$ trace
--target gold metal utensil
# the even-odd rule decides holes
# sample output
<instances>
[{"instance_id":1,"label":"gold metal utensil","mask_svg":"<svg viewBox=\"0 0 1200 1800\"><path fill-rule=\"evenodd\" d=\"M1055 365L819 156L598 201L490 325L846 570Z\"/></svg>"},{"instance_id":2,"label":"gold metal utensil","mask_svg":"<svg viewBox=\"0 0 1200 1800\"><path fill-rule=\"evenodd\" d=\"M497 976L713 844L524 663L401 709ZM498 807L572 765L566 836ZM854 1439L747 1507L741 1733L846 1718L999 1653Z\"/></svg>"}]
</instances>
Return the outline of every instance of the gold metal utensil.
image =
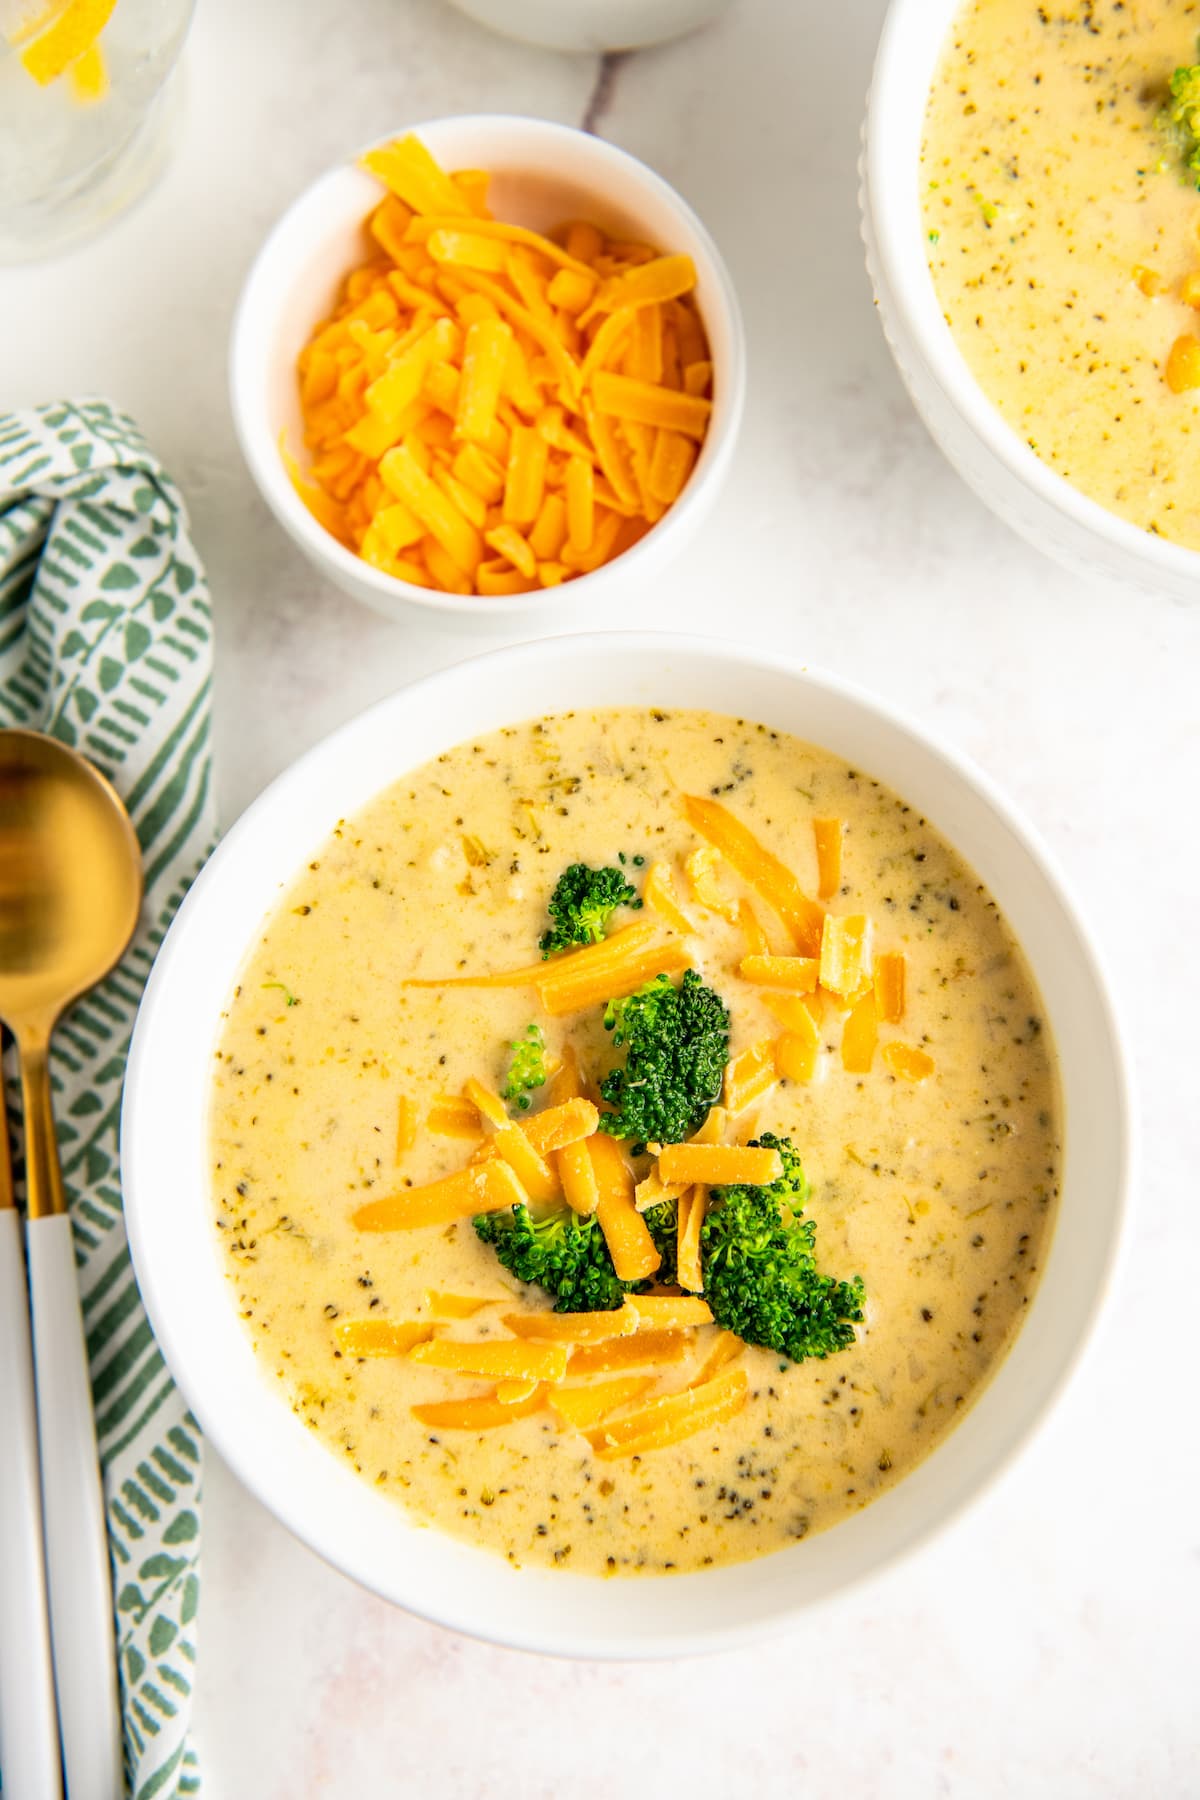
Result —
<instances>
[{"instance_id":1,"label":"gold metal utensil","mask_svg":"<svg viewBox=\"0 0 1200 1800\"><path fill-rule=\"evenodd\" d=\"M34 732L0 730L0 1015L16 1039L21 1063L28 1217L27 1242L51 1637L64 1770L70 1800L114 1800L123 1792L111 1585L86 1348L53 1118L49 1058L50 1036L63 1009L97 983L122 956L137 922L142 890L140 851L129 818L113 789L87 762L57 741Z\"/></svg>"},{"instance_id":2,"label":"gold metal utensil","mask_svg":"<svg viewBox=\"0 0 1200 1800\"><path fill-rule=\"evenodd\" d=\"M38 1800L61 1800L60 1754L49 1638L35 1398L25 1262L19 1217L15 1208L3 1084L0 1077L0 1772L10 1793Z\"/></svg>"}]
</instances>

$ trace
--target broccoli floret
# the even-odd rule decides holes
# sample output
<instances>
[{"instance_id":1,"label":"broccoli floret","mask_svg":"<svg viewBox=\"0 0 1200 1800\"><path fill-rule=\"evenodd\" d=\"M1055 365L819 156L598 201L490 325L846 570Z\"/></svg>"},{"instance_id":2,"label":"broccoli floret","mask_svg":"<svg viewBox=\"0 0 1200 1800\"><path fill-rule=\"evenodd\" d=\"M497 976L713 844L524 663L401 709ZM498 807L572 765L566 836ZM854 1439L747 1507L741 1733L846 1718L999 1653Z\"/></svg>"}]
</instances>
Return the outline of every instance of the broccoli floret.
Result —
<instances>
[{"instance_id":1,"label":"broccoli floret","mask_svg":"<svg viewBox=\"0 0 1200 1800\"><path fill-rule=\"evenodd\" d=\"M502 1265L522 1282L540 1285L555 1297L555 1312L610 1310L621 1305L629 1288L615 1274L604 1236L595 1217L583 1218L567 1207L535 1220L525 1206L519 1205L508 1210L480 1215L472 1222L479 1238L493 1247Z\"/></svg>"},{"instance_id":2,"label":"broccoli floret","mask_svg":"<svg viewBox=\"0 0 1200 1800\"><path fill-rule=\"evenodd\" d=\"M655 1283L666 1286L674 1285L677 1275L678 1210L676 1201L672 1199L648 1208L642 1216L662 1260L653 1277ZM634 1284L633 1291L639 1291L649 1286L648 1282Z\"/></svg>"},{"instance_id":3,"label":"broccoli floret","mask_svg":"<svg viewBox=\"0 0 1200 1800\"><path fill-rule=\"evenodd\" d=\"M545 1059L545 1039L537 1023L530 1023L521 1037L512 1043L509 1069L501 1091L502 1097L522 1112L530 1107L529 1091L542 1087L547 1079Z\"/></svg>"},{"instance_id":4,"label":"broccoli floret","mask_svg":"<svg viewBox=\"0 0 1200 1800\"><path fill-rule=\"evenodd\" d=\"M473 1224L479 1238L493 1247L502 1265L522 1282L538 1285L554 1296L556 1313L614 1309L622 1304L627 1293L645 1292L653 1285L649 1280L623 1281L617 1278L604 1236L596 1216L585 1218L564 1207L536 1220L525 1206L518 1205L509 1210L475 1216ZM643 1217L663 1261L654 1276L654 1283L673 1284L676 1271L677 1207L673 1200L648 1209Z\"/></svg>"},{"instance_id":5,"label":"broccoli floret","mask_svg":"<svg viewBox=\"0 0 1200 1800\"><path fill-rule=\"evenodd\" d=\"M678 988L662 973L626 999L610 1001L604 1016L605 1027L613 1032L614 1045L626 1047L626 1065L610 1071L601 1084L601 1095L614 1111L601 1117L602 1128L615 1138L635 1140L635 1151L649 1142L678 1143L697 1130L720 1095L729 1045L729 1014L718 993L704 985L694 970L686 971Z\"/></svg>"},{"instance_id":6,"label":"broccoli floret","mask_svg":"<svg viewBox=\"0 0 1200 1800\"><path fill-rule=\"evenodd\" d=\"M547 909L554 924L539 940L543 959L560 950L603 940L612 913L623 904L639 909L642 904L620 868L611 866L595 869L584 863L576 863L567 868L557 881Z\"/></svg>"},{"instance_id":7,"label":"broccoli floret","mask_svg":"<svg viewBox=\"0 0 1200 1800\"><path fill-rule=\"evenodd\" d=\"M1170 98L1160 116L1160 121L1182 162L1184 170L1195 185L1200 188L1200 64L1175 68L1169 83Z\"/></svg>"},{"instance_id":8,"label":"broccoli floret","mask_svg":"<svg viewBox=\"0 0 1200 1800\"><path fill-rule=\"evenodd\" d=\"M784 1164L782 1177L767 1186L732 1185L714 1188L701 1233L704 1292L716 1322L749 1343L762 1345L798 1363L809 1357L823 1358L855 1342L854 1324L863 1320L864 1288L859 1276L848 1282L820 1273L814 1260L816 1222L802 1215L810 1191L799 1157L790 1141L765 1132L756 1143L777 1150Z\"/></svg>"}]
</instances>

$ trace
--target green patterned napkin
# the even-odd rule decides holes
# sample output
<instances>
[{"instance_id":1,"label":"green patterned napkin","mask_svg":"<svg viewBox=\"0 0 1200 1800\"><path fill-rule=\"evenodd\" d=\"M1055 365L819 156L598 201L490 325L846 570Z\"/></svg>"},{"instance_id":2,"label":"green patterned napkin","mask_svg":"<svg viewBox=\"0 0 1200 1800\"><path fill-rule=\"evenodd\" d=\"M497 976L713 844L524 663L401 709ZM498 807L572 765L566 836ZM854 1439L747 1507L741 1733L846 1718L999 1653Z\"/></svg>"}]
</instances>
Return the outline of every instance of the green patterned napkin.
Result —
<instances>
[{"instance_id":1,"label":"green patterned napkin","mask_svg":"<svg viewBox=\"0 0 1200 1800\"><path fill-rule=\"evenodd\" d=\"M73 1225L105 1484L122 1689L128 1786L133 1800L168 1800L200 1791L196 1759L188 1744L198 1591L201 1452L198 1430L165 1368L141 1306L126 1245L118 1170L119 1109L127 1048L144 981L171 917L216 838L209 742L211 651L208 593L181 498L130 420L102 401L89 399L0 416L0 725L39 728L78 749L112 780L130 811L143 852L146 893L138 934L119 967L66 1015L54 1038L53 1068L60 1145Z\"/></svg>"}]
</instances>

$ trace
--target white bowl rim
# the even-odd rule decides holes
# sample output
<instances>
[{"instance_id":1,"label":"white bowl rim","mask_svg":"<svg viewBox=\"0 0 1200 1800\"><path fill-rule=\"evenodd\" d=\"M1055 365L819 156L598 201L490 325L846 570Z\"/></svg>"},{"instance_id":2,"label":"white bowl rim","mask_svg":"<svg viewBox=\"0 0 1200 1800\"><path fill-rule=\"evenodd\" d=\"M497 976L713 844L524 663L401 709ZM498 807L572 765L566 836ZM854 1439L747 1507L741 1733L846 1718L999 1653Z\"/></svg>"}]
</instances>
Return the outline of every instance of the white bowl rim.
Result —
<instances>
[{"instance_id":1,"label":"white bowl rim","mask_svg":"<svg viewBox=\"0 0 1200 1800\"><path fill-rule=\"evenodd\" d=\"M344 578L373 590L382 600L470 618L488 617L506 609L505 598L453 594L409 583L375 568L342 545L314 519L294 489L265 421L247 406L247 396L256 390L247 365L251 362L250 323L261 308L272 307L270 271L275 251L305 226L308 213L327 195L345 187L348 196L371 179L357 165L362 154L404 133L435 138L447 129L520 131L535 141L586 140L597 161L621 169L684 222L706 259L708 276L729 334L729 347L714 386L714 409L697 464L679 497L644 537L614 561L557 587L513 596L510 603L522 612L561 615L566 606L576 613L598 604L602 582L646 575L672 537L690 524L728 472L745 406L747 352L743 317L729 270L714 238L688 202L655 170L611 141L572 125L522 114L481 113L443 116L405 123L364 143L349 159L323 172L291 201L256 253L238 298L230 337L229 386L232 415L239 446L260 492L319 566L324 561L341 570Z\"/></svg>"},{"instance_id":2,"label":"white bowl rim","mask_svg":"<svg viewBox=\"0 0 1200 1800\"><path fill-rule=\"evenodd\" d=\"M142 1297L162 1353L203 1431L249 1491L304 1544L350 1579L420 1618L504 1648L598 1661L636 1661L716 1653L765 1641L896 1569L995 1489L1046 1425L1091 1350L1129 1249L1138 1127L1132 1073L1110 988L1093 937L1050 850L992 780L973 760L918 724L906 712L851 681L786 656L750 649L718 636L622 631L542 638L472 656L403 687L346 722L282 771L241 815L195 880L163 942L146 987L130 1050L122 1103L121 1156L129 1247ZM1073 936L1105 1030L1115 1101L1110 1127L1117 1152L1113 1166L1113 1225L1102 1264L1072 1347L1061 1359L1037 1406L966 1490L909 1531L903 1541L815 1598L783 1604L767 1618L709 1627L637 1632L596 1646L566 1624L550 1639L515 1618L504 1626L482 1626L467 1604L418 1604L388 1589L357 1557L353 1546L334 1539L317 1542L303 1504L273 1488L259 1460L246 1460L220 1412L210 1410L197 1359L180 1340L170 1308L161 1304L147 1216L155 1201L139 1193L136 1117L139 1089L157 1050L152 1041L180 941L178 922L203 905L226 845L254 832L259 813L269 811L276 796L304 781L308 767L416 696L427 697L483 665L494 671L502 686L505 670L613 649L643 656L685 653L740 672L782 676L871 712L947 765L955 777L1007 829L1046 882ZM549 1577L561 1585L598 1579L563 1570ZM707 1579L704 1571L671 1577L672 1586ZM548 1573L533 1567L523 1573L535 1579Z\"/></svg>"},{"instance_id":3,"label":"white bowl rim","mask_svg":"<svg viewBox=\"0 0 1200 1800\"><path fill-rule=\"evenodd\" d=\"M897 120L915 101L903 68L904 41L916 17L927 12L931 0L890 0L875 59L865 129L865 166L871 205L871 226L881 270L903 317L910 325L929 374L948 403L992 453L1020 481L1077 524L1146 564L1146 570L1200 582L1200 553L1156 535L1124 519L1081 492L1039 458L986 395L962 355L941 310L919 232L912 233L912 190L919 177L891 152ZM943 46L955 13L967 0L943 0L947 15ZM920 102L923 110L930 89L924 88Z\"/></svg>"}]
</instances>

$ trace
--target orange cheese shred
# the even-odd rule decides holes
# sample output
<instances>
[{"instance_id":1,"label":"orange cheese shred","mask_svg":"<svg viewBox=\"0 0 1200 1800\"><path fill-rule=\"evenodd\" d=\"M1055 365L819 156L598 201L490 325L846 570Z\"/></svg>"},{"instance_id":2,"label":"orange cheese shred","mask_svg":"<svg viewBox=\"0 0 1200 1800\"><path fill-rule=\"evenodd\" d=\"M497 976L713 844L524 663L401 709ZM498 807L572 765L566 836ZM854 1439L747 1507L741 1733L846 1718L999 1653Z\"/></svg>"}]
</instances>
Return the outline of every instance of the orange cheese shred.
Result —
<instances>
[{"instance_id":1,"label":"orange cheese shred","mask_svg":"<svg viewBox=\"0 0 1200 1800\"><path fill-rule=\"evenodd\" d=\"M563 1422L581 1431L596 1424L612 1412L643 1395L653 1384L653 1376L628 1375L584 1385L554 1386L549 1395L550 1406Z\"/></svg>"},{"instance_id":2,"label":"orange cheese shred","mask_svg":"<svg viewBox=\"0 0 1200 1800\"><path fill-rule=\"evenodd\" d=\"M754 984L786 989L799 994L811 992L817 987L819 964L817 958L762 955L751 955L742 959L738 970L743 979Z\"/></svg>"},{"instance_id":3,"label":"orange cheese shred","mask_svg":"<svg viewBox=\"0 0 1200 1800\"><path fill-rule=\"evenodd\" d=\"M499 1382L494 1392L495 1399L500 1403L510 1408L527 1401L538 1391L540 1384L533 1379L512 1379Z\"/></svg>"},{"instance_id":4,"label":"orange cheese shred","mask_svg":"<svg viewBox=\"0 0 1200 1800\"><path fill-rule=\"evenodd\" d=\"M455 419L455 431L458 438L487 442L496 420L496 413L512 340L512 329L504 320L481 318L469 326L466 337Z\"/></svg>"},{"instance_id":5,"label":"orange cheese shred","mask_svg":"<svg viewBox=\"0 0 1200 1800\"><path fill-rule=\"evenodd\" d=\"M913 1082L923 1081L933 1074L935 1067L934 1059L918 1048L893 1041L884 1045L882 1053L884 1061L890 1072L899 1078Z\"/></svg>"},{"instance_id":6,"label":"orange cheese shred","mask_svg":"<svg viewBox=\"0 0 1200 1800\"><path fill-rule=\"evenodd\" d=\"M429 1132L435 1135L477 1139L483 1131L478 1109L466 1097L441 1095L437 1098L426 1114L425 1125Z\"/></svg>"},{"instance_id":7,"label":"orange cheese shred","mask_svg":"<svg viewBox=\"0 0 1200 1800\"><path fill-rule=\"evenodd\" d=\"M460 218L448 216L444 218L422 217L414 219L408 228L408 240L414 243L426 242L437 231L448 229L466 229L475 235L492 239L504 245L518 245L536 251L539 256L558 266L576 271L594 281L594 277L586 264L544 235L527 228L492 219L475 219L465 228Z\"/></svg>"},{"instance_id":8,"label":"orange cheese shred","mask_svg":"<svg viewBox=\"0 0 1200 1800\"><path fill-rule=\"evenodd\" d=\"M543 964L535 984L542 1007L554 1017L627 994L657 973L674 973L691 965L693 957L681 941L674 938L656 942L658 926L648 919L620 929L603 942L568 952Z\"/></svg>"},{"instance_id":9,"label":"orange cheese shred","mask_svg":"<svg viewBox=\"0 0 1200 1800\"><path fill-rule=\"evenodd\" d=\"M744 1183L750 1185L765 1185L780 1178L782 1165L778 1152L774 1149L724 1145L678 1144L663 1147L658 1159L659 1172L665 1181L716 1184Z\"/></svg>"},{"instance_id":10,"label":"orange cheese shred","mask_svg":"<svg viewBox=\"0 0 1200 1800\"><path fill-rule=\"evenodd\" d=\"M706 845L690 853L685 862L685 870L697 902L707 910L731 923L739 923L740 904L725 895L720 888L718 876L721 865L720 852L710 845Z\"/></svg>"},{"instance_id":11,"label":"orange cheese shred","mask_svg":"<svg viewBox=\"0 0 1200 1800\"><path fill-rule=\"evenodd\" d=\"M702 1386L744 1351L746 1347L745 1342L729 1330L722 1330L713 1342L692 1386Z\"/></svg>"},{"instance_id":12,"label":"orange cheese shred","mask_svg":"<svg viewBox=\"0 0 1200 1800\"><path fill-rule=\"evenodd\" d=\"M544 961L514 969L482 974L407 978L399 984L404 987L439 989L453 987L514 987L535 985L546 975L547 965Z\"/></svg>"},{"instance_id":13,"label":"orange cheese shred","mask_svg":"<svg viewBox=\"0 0 1200 1800\"><path fill-rule=\"evenodd\" d=\"M397 1106L396 1159L398 1164L413 1146L416 1140L417 1122L417 1107L411 1096L401 1094Z\"/></svg>"},{"instance_id":14,"label":"orange cheese shred","mask_svg":"<svg viewBox=\"0 0 1200 1800\"><path fill-rule=\"evenodd\" d=\"M454 220L471 215L472 210L467 200L415 135L410 135L366 152L361 160L364 167L375 175L415 213L443 214Z\"/></svg>"},{"instance_id":15,"label":"orange cheese shred","mask_svg":"<svg viewBox=\"0 0 1200 1800\"><path fill-rule=\"evenodd\" d=\"M608 314L621 308L654 306L693 291L696 284L696 272L691 257L678 254L659 257L646 261L611 278L603 284L596 298L595 309Z\"/></svg>"},{"instance_id":16,"label":"orange cheese shred","mask_svg":"<svg viewBox=\"0 0 1200 1800\"><path fill-rule=\"evenodd\" d=\"M495 1158L469 1166L439 1181L406 1189L370 1202L352 1214L352 1222L360 1231L389 1231L450 1224L482 1212L493 1211L528 1202L528 1196L507 1164Z\"/></svg>"},{"instance_id":17,"label":"orange cheese shred","mask_svg":"<svg viewBox=\"0 0 1200 1800\"><path fill-rule=\"evenodd\" d=\"M686 795L682 798L686 815L695 830L721 852L735 870L779 916L792 935L798 954L808 957L820 954L824 909L806 895L791 870L760 843L751 831L719 802L704 796Z\"/></svg>"},{"instance_id":18,"label":"orange cheese shred","mask_svg":"<svg viewBox=\"0 0 1200 1800\"><path fill-rule=\"evenodd\" d=\"M595 1168L587 1147L588 1139L583 1139L564 1146L554 1153L554 1163L564 1196L574 1211L582 1216L591 1216L598 1208L600 1197Z\"/></svg>"},{"instance_id":19,"label":"orange cheese shred","mask_svg":"<svg viewBox=\"0 0 1200 1800\"><path fill-rule=\"evenodd\" d=\"M545 1109L522 1122L522 1128L530 1144L538 1155L544 1157L589 1137L596 1131L599 1121L599 1111L591 1101L580 1095Z\"/></svg>"},{"instance_id":20,"label":"orange cheese shred","mask_svg":"<svg viewBox=\"0 0 1200 1800\"><path fill-rule=\"evenodd\" d=\"M339 1321L335 1327L335 1335L342 1354L360 1357L405 1355L414 1347L432 1339L436 1327L431 1322L417 1321L394 1322L387 1319L366 1318Z\"/></svg>"},{"instance_id":21,"label":"orange cheese shred","mask_svg":"<svg viewBox=\"0 0 1200 1800\"><path fill-rule=\"evenodd\" d=\"M711 1309L704 1300L693 1296L678 1297L666 1295L630 1295L622 1310L629 1310L635 1315L638 1327L659 1329L690 1328L712 1323Z\"/></svg>"},{"instance_id":22,"label":"orange cheese shred","mask_svg":"<svg viewBox=\"0 0 1200 1800\"><path fill-rule=\"evenodd\" d=\"M525 1400L517 1403L501 1398L501 1387L508 1388L510 1383L501 1383L491 1394L412 1406L411 1412L420 1422L433 1429L487 1430L506 1425L515 1419L528 1416L542 1409L547 1401L545 1384L537 1384Z\"/></svg>"},{"instance_id":23,"label":"orange cheese shred","mask_svg":"<svg viewBox=\"0 0 1200 1800\"><path fill-rule=\"evenodd\" d=\"M744 1406L748 1392L748 1379L744 1370L734 1368L723 1370L705 1383L650 1402L638 1410L600 1424L587 1435L597 1457L607 1459L645 1454L707 1430L736 1414Z\"/></svg>"},{"instance_id":24,"label":"orange cheese shred","mask_svg":"<svg viewBox=\"0 0 1200 1800\"><path fill-rule=\"evenodd\" d=\"M691 1334L684 1329L639 1332L630 1336L576 1348L571 1353L569 1366L571 1377L611 1372L624 1369L653 1367L682 1360L687 1354L693 1341Z\"/></svg>"},{"instance_id":25,"label":"orange cheese shred","mask_svg":"<svg viewBox=\"0 0 1200 1800\"><path fill-rule=\"evenodd\" d=\"M691 1294L699 1294L704 1287L701 1253L701 1232L708 1205L708 1188L702 1184L697 1184L690 1191L691 1196L686 1208L681 1206L678 1218L677 1253L677 1284Z\"/></svg>"},{"instance_id":26,"label":"orange cheese shred","mask_svg":"<svg viewBox=\"0 0 1200 1800\"><path fill-rule=\"evenodd\" d=\"M870 1071L878 1037L878 1019L873 989L868 989L865 995L857 1000L847 1016L843 1031L841 1052L843 1065L848 1072L864 1074Z\"/></svg>"},{"instance_id":27,"label":"orange cheese shred","mask_svg":"<svg viewBox=\"0 0 1200 1800\"><path fill-rule=\"evenodd\" d=\"M875 996L880 1019L887 1023L898 1023L903 1019L906 1001L906 962L903 953L883 953L876 958L874 976Z\"/></svg>"},{"instance_id":28,"label":"orange cheese shred","mask_svg":"<svg viewBox=\"0 0 1200 1800\"><path fill-rule=\"evenodd\" d=\"M713 403L703 397L687 395L664 386L639 380L607 370L598 370L594 378L593 385L598 411L616 418L647 426L666 429L700 440L705 436Z\"/></svg>"},{"instance_id":29,"label":"orange cheese shred","mask_svg":"<svg viewBox=\"0 0 1200 1800\"><path fill-rule=\"evenodd\" d=\"M769 1090L778 1079L772 1041L764 1039L750 1046L729 1062L725 1072L724 1099L726 1107L731 1114L740 1113Z\"/></svg>"},{"instance_id":30,"label":"orange cheese shred","mask_svg":"<svg viewBox=\"0 0 1200 1800\"><path fill-rule=\"evenodd\" d=\"M871 976L871 931L869 919L865 915L827 916L825 920L821 943L819 976L822 987L834 995L855 996Z\"/></svg>"},{"instance_id":31,"label":"orange cheese shred","mask_svg":"<svg viewBox=\"0 0 1200 1800\"><path fill-rule=\"evenodd\" d=\"M637 1183L635 1190L635 1207L642 1214L652 1207L672 1202L680 1202L690 1191L689 1184L668 1184L663 1182L655 1166L644 1179Z\"/></svg>"},{"instance_id":32,"label":"orange cheese shred","mask_svg":"<svg viewBox=\"0 0 1200 1800\"><path fill-rule=\"evenodd\" d=\"M813 820L818 866L818 897L824 901L836 895L841 884L841 868L844 825L842 820L834 818L818 818Z\"/></svg>"},{"instance_id":33,"label":"orange cheese shred","mask_svg":"<svg viewBox=\"0 0 1200 1800\"><path fill-rule=\"evenodd\" d=\"M425 240L430 254L436 262L462 266L491 273L499 273L505 269L506 253L503 242L468 228L453 228L439 227L428 234Z\"/></svg>"},{"instance_id":34,"label":"orange cheese shred","mask_svg":"<svg viewBox=\"0 0 1200 1800\"><path fill-rule=\"evenodd\" d=\"M485 1297L456 1294L451 1292L428 1290L423 1299L428 1309L445 1317L458 1319L470 1317L495 1301Z\"/></svg>"},{"instance_id":35,"label":"orange cheese shred","mask_svg":"<svg viewBox=\"0 0 1200 1800\"><path fill-rule=\"evenodd\" d=\"M719 1105L713 1105L709 1110L703 1123L693 1135L690 1141L694 1144L718 1144L722 1142L728 1123L726 1109Z\"/></svg>"},{"instance_id":36,"label":"orange cheese shred","mask_svg":"<svg viewBox=\"0 0 1200 1800\"><path fill-rule=\"evenodd\" d=\"M635 1281L650 1277L660 1265L661 1257L647 1226L635 1206L633 1173L614 1139L599 1131L586 1141L595 1174L599 1196L596 1214L618 1278L622 1281Z\"/></svg>"},{"instance_id":37,"label":"orange cheese shred","mask_svg":"<svg viewBox=\"0 0 1200 1800\"><path fill-rule=\"evenodd\" d=\"M490 1147L512 1170L523 1191L535 1202L550 1203L557 1199L560 1191L556 1175L543 1156L537 1150L521 1126L509 1120L503 1101L472 1076L464 1085L464 1095L475 1107L487 1126L491 1128Z\"/></svg>"},{"instance_id":38,"label":"orange cheese shred","mask_svg":"<svg viewBox=\"0 0 1200 1800\"><path fill-rule=\"evenodd\" d=\"M820 1046L820 1033L810 1011L802 1002L798 1002L794 1027L777 1037L774 1044L774 1055L776 1068L781 1078L805 1084L811 1082L815 1073Z\"/></svg>"},{"instance_id":39,"label":"orange cheese shred","mask_svg":"<svg viewBox=\"0 0 1200 1800\"><path fill-rule=\"evenodd\" d=\"M410 441L387 451L379 465L381 478L389 489L421 522L458 568L469 574L476 568L483 555L483 543L479 533L423 470Z\"/></svg>"},{"instance_id":40,"label":"orange cheese shred","mask_svg":"<svg viewBox=\"0 0 1200 1800\"><path fill-rule=\"evenodd\" d=\"M514 1339L502 1340L489 1339L469 1342L444 1338L432 1338L413 1347L408 1354L411 1361L445 1371L508 1380L560 1380L566 1369L570 1350L562 1345Z\"/></svg>"},{"instance_id":41,"label":"orange cheese shred","mask_svg":"<svg viewBox=\"0 0 1200 1800\"><path fill-rule=\"evenodd\" d=\"M645 905L655 911L672 930L683 936L695 931L694 923L679 904L675 893L671 865L662 859L651 864L643 889L643 898Z\"/></svg>"},{"instance_id":42,"label":"orange cheese shred","mask_svg":"<svg viewBox=\"0 0 1200 1800\"><path fill-rule=\"evenodd\" d=\"M609 1311L560 1314L553 1311L503 1315L502 1321L513 1334L525 1339L572 1344L596 1343L630 1335L638 1329L641 1315L626 1306L620 1306Z\"/></svg>"},{"instance_id":43,"label":"orange cheese shred","mask_svg":"<svg viewBox=\"0 0 1200 1800\"><path fill-rule=\"evenodd\" d=\"M647 477L647 485L654 499L666 506L672 504L683 490L695 464L697 453L697 444L680 432L662 428L657 431Z\"/></svg>"}]
</instances>

